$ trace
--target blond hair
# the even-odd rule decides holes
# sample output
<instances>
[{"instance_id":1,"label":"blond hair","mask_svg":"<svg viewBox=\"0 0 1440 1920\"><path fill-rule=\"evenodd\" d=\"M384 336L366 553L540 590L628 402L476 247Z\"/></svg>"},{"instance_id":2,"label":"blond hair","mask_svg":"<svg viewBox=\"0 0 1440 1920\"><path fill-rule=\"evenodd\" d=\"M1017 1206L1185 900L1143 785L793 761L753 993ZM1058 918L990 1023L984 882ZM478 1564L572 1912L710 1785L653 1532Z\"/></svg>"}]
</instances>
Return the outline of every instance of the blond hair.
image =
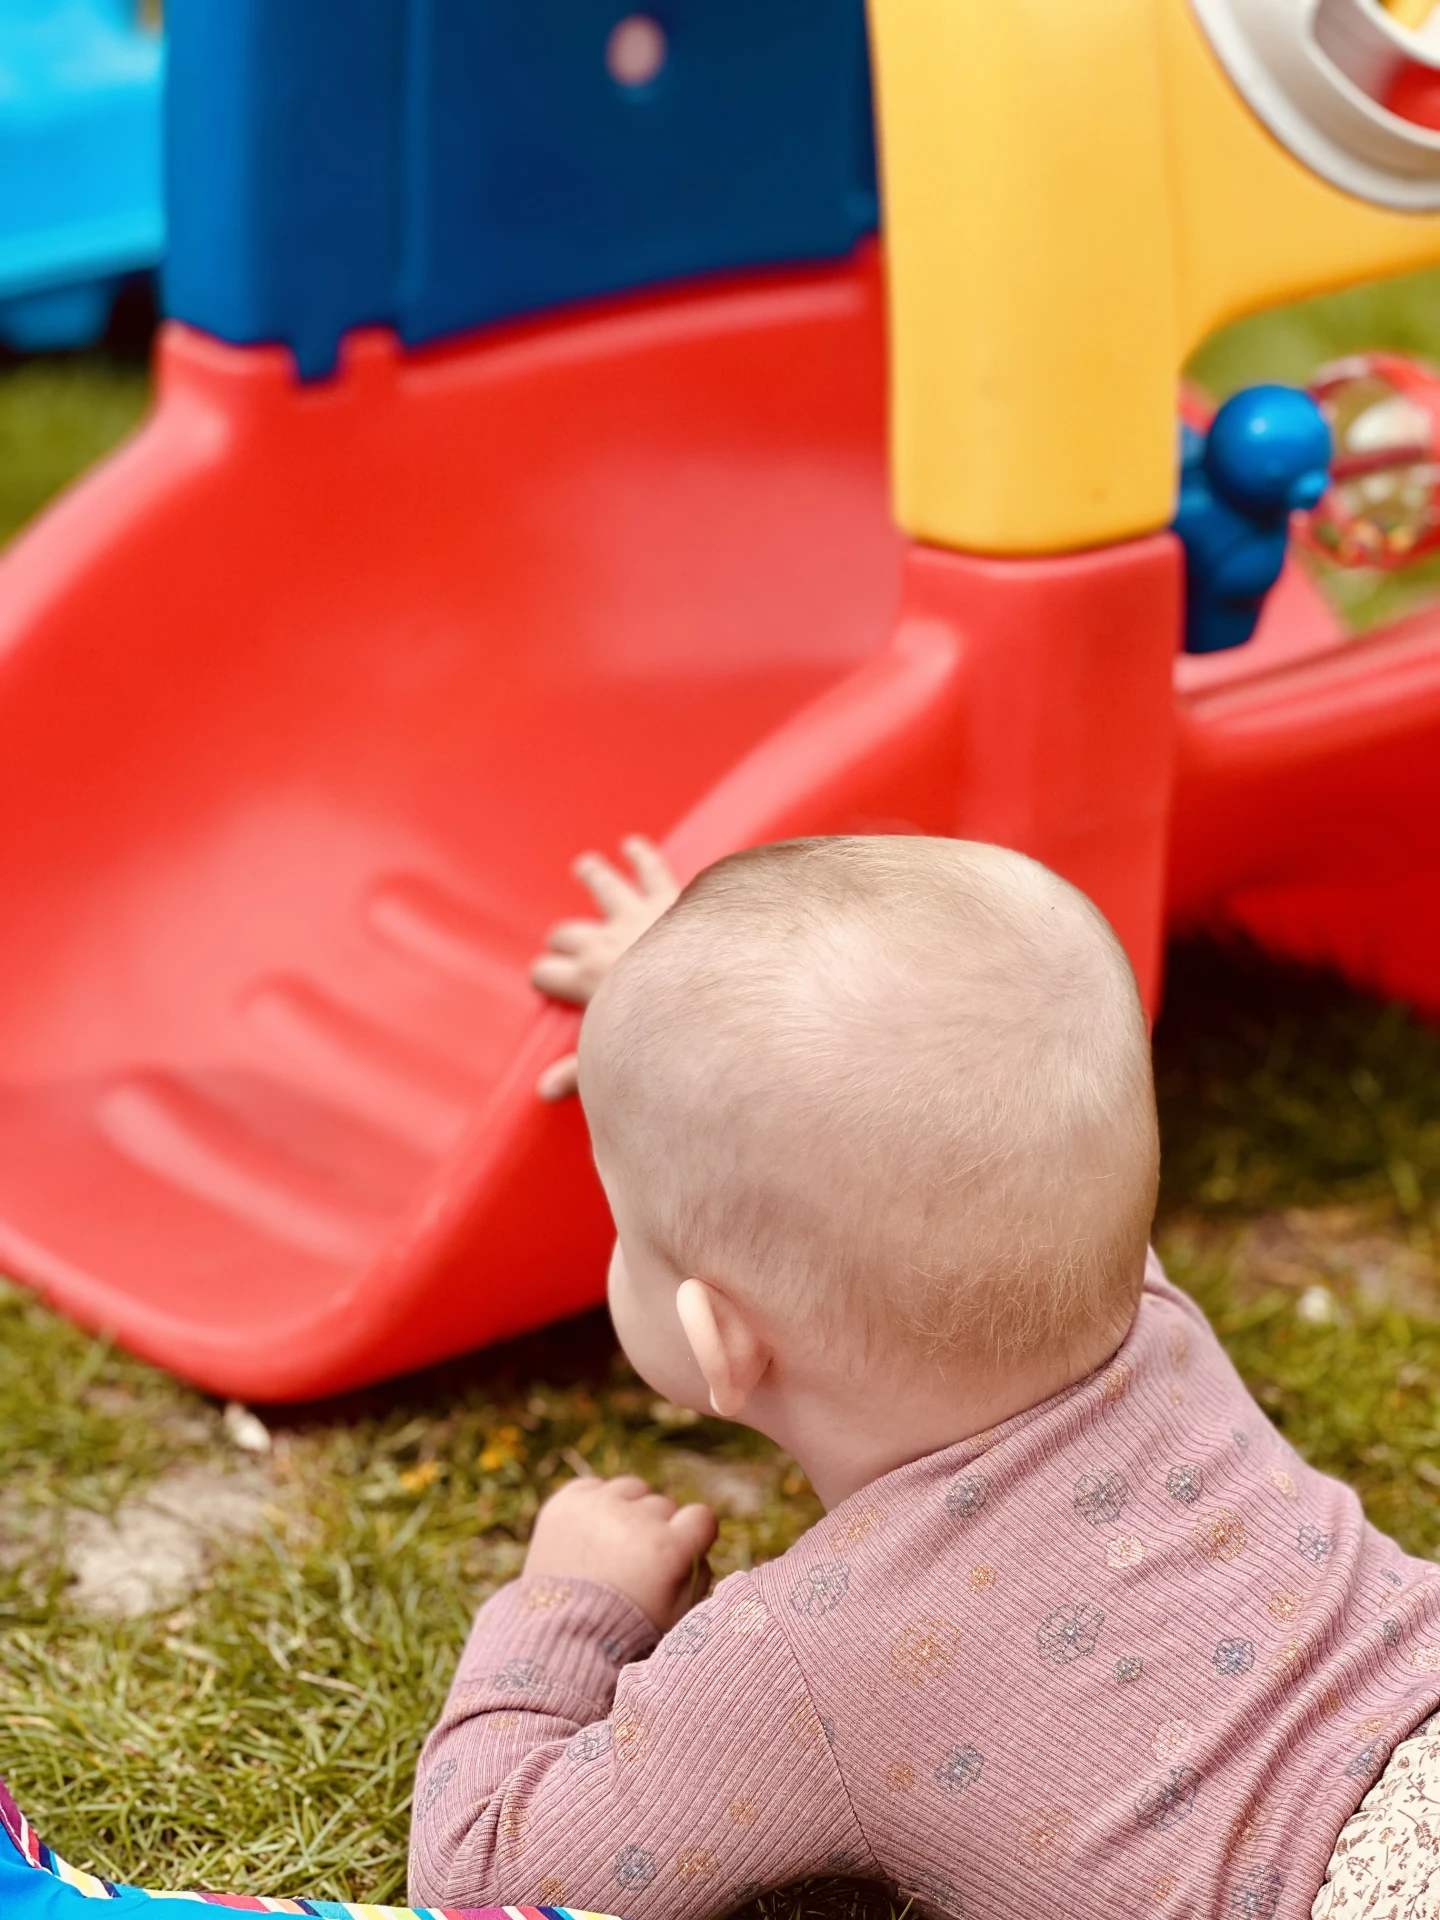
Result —
<instances>
[{"instance_id":1,"label":"blond hair","mask_svg":"<svg viewBox=\"0 0 1440 1920\"><path fill-rule=\"evenodd\" d=\"M787 1317L804 1316L819 1337L995 1363L1072 1351L1106 1330L1123 1333L1137 1300L1157 1185L1158 1145L1147 1026L1130 966L1108 923L1083 895L1037 863L997 847L940 838L847 837L790 841L737 854L705 870L615 968L596 1000L582 1043L582 1092L602 1166L622 1183L641 1232L675 1273L723 1281Z\"/></svg>"}]
</instances>

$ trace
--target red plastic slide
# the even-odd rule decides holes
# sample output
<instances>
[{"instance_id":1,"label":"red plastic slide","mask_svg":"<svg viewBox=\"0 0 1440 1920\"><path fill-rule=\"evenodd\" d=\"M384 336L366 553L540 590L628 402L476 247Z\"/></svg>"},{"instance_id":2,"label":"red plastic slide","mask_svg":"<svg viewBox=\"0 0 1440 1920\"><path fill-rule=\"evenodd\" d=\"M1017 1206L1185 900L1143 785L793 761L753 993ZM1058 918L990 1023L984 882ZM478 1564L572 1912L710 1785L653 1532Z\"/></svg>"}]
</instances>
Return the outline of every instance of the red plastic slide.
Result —
<instances>
[{"instance_id":1,"label":"red plastic slide","mask_svg":"<svg viewBox=\"0 0 1440 1920\"><path fill-rule=\"evenodd\" d=\"M630 300L403 356L385 334L356 335L336 381L300 388L281 350L231 348L172 326L162 343L160 404L137 439L52 511L0 564L0 887L10 926L0 957L0 1260L73 1315L218 1392L262 1401L326 1394L546 1322L601 1297L609 1228L577 1103L547 1109L532 1092L537 1072L573 1042L573 1017L539 1002L525 975L547 923L580 904L566 871L575 850L637 828L662 837L682 873L742 844L793 832L910 828L990 837L1032 850L1089 889L1114 920L1154 997L1168 888L1176 917L1239 919L1282 947L1325 953L1440 1005L1435 941L1410 938L1393 901L1430 896L1440 764L1440 646L1433 623L1346 644L1297 574L1253 647L1176 670L1181 559L1168 534L1076 558L1003 563L905 547L888 513L881 285L872 250L849 265ZM1346 948L1357 888L1371 907Z\"/></svg>"}]
</instances>

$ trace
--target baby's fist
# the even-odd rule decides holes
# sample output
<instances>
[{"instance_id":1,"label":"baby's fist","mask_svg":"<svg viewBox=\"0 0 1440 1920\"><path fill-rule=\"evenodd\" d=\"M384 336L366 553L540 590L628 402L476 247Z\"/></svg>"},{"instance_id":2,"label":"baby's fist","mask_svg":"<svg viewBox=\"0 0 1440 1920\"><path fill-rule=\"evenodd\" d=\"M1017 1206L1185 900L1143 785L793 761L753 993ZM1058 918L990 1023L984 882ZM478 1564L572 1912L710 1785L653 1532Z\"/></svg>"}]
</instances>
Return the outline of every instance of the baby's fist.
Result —
<instances>
[{"instance_id":1,"label":"baby's fist","mask_svg":"<svg viewBox=\"0 0 1440 1920\"><path fill-rule=\"evenodd\" d=\"M662 1632L668 1631L709 1587L709 1570L704 1558L718 1533L715 1516L707 1506L694 1504L680 1508L635 1476L614 1479L584 1478L569 1483L547 1501L537 1516L524 1566L525 1575L565 1575L594 1579L617 1589L633 1600Z\"/></svg>"}]
</instances>

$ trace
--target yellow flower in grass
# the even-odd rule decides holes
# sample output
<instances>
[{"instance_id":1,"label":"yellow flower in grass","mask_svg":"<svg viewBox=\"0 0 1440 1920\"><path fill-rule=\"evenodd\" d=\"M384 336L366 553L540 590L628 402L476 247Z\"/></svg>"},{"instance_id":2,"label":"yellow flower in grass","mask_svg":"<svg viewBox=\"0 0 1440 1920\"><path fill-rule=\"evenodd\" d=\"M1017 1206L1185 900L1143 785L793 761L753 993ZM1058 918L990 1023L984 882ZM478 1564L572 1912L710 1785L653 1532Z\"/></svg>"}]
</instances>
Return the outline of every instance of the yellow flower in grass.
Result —
<instances>
[{"instance_id":1,"label":"yellow flower in grass","mask_svg":"<svg viewBox=\"0 0 1440 1920\"><path fill-rule=\"evenodd\" d=\"M495 1430L480 1454L478 1464L483 1472L494 1473L524 1456L524 1440L520 1429L512 1425L505 1425Z\"/></svg>"}]
</instances>

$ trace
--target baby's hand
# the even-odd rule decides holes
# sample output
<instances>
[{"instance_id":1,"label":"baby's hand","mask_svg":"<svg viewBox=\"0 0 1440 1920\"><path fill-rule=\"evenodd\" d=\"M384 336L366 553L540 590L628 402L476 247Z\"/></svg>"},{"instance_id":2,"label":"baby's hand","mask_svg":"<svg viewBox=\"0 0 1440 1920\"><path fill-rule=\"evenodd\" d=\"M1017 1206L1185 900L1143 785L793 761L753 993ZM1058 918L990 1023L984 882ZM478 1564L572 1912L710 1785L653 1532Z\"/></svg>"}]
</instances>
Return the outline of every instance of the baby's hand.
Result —
<instances>
[{"instance_id":1,"label":"baby's hand","mask_svg":"<svg viewBox=\"0 0 1440 1920\"><path fill-rule=\"evenodd\" d=\"M581 855L573 871L592 894L604 917L600 920L572 920L559 923L548 935L548 952L535 961L530 972L533 986L550 997L580 1006L586 1006L616 961L678 898L680 887L663 856L645 837L631 836L622 844L636 875L633 882L597 852ZM538 1089L542 1098L553 1101L565 1098L576 1090L576 1057L572 1054L555 1063L541 1076Z\"/></svg>"},{"instance_id":2,"label":"baby's hand","mask_svg":"<svg viewBox=\"0 0 1440 1920\"><path fill-rule=\"evenodd\" d=\"M570 1482L547 1501L536 1518L523 1573L590 1578L615 1587L634 1601L663 1632L669 1630L709 1588L709 1569L705 1557L717 1534L716 1518L708 1506L693 1504L680 1508L633 1475L609 1480L587 1477Z\"/></svg>"}]
</instances>

